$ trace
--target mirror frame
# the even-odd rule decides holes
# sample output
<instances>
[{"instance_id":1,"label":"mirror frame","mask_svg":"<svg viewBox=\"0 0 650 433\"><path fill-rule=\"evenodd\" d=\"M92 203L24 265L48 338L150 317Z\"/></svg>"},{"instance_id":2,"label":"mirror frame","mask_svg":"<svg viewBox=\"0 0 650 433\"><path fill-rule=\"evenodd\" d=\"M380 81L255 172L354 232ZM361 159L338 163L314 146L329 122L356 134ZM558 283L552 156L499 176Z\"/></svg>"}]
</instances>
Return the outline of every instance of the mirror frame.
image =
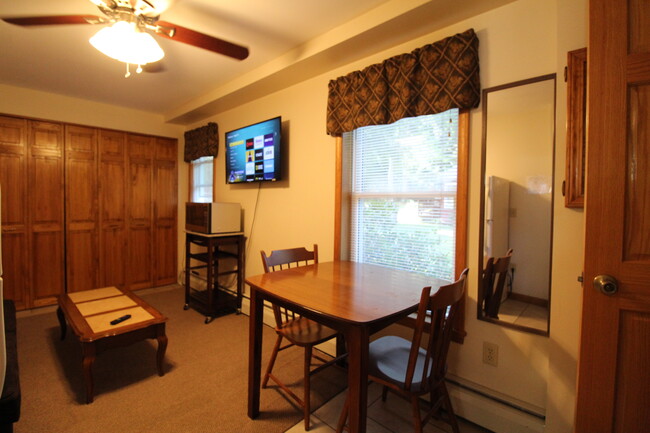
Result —
<instances>
[{"instance_id":1,"label":"mirror frame","mask_svg":"<svg viewBox=\"0 0 650 433\"><path fill-rule=\"evenodd\" d=\"M555 179L556 173L555 166L556 142L557 90L557 75L552 73L488 88L482 89L482 139L481 162L480 215L479 225L478 277L477 319L517 330L544 336L549 336L550 330L550 308L553 259L552 255L553 247L553 237L555 190ZM487 143L488 111L488 95L493 92L536 83L549 80L553 80L553 106L552 143L552 165L551 169L552 175L551 214L550 221L551 227L549 273L549 308L549 315L546 330L539 329L511 323L485 316L482 310L482 300L485 296L481 278L485 264L483 255L485 231L485 201L486 181L485 177L486 171Z\"/></svg>"}]
</instances>

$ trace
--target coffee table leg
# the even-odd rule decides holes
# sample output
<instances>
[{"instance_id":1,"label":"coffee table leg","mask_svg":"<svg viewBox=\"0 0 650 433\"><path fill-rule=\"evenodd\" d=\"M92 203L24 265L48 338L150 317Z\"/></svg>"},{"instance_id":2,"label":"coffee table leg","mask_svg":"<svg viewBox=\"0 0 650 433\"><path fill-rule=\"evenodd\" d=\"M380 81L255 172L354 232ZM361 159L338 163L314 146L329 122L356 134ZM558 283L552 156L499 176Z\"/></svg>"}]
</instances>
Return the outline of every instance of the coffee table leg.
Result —
<instances>
[{"instance_id":1,"label":"coffee table leg","mask_svg":"<svg viewBox=\"0 0 650 433\"><path fill-rule=\"evenodd\" d=\"M86 388L86 403L92 403L94 398L93 387L92 367L96 357L96 352L94 343L86 343L82 344L83 370Z\"/></svg>"},{"instance_id":2,"label":"coffee table leg","mask_svg":"<svg viewBox=\"0 0 650 433\"><path fill-rule=\"evenodd\" d=\"M157 359L157 365L159 376L163 376L164 374L163 363L165 355L168 342L168 339L165 333L165 324L163 323L157 326L157 333L156 338L158 342Z\"/></svg>"},{"instance_id":3,"label":"coffee table leg","mask_svg":"<svg viewBox=\"0 0 650 433\"><path fill-rule=\"evenodd\" d=\"M63 312L60 306L57 309L57 316L60 324L61 332L61 340L64 340L66 335L67 327L66 320Z\"/></svg>"}]
</instances>

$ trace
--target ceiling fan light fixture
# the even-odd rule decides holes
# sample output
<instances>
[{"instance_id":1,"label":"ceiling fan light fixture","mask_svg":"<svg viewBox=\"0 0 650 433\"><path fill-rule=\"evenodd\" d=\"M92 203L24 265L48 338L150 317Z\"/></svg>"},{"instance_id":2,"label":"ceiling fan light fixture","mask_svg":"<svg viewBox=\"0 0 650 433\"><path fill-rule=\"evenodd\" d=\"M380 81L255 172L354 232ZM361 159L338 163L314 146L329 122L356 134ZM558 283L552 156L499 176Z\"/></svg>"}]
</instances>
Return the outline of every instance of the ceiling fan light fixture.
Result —
<instances>
[{"instance_id":1,"label":"ceiling fan light fixture","mask_svg":"<svg viewBox=\"0 0 650 433\"><path fill-rule=\"evenodd\" d=\"M94 36L90 38L90 43L98 50L109 57L128 64L142 65L158 61L164 57L164 52L151 35L138 29L137 24L124 21L119 21L109 27L106 27L97 32Z\"/></svg>"}]
</instances>

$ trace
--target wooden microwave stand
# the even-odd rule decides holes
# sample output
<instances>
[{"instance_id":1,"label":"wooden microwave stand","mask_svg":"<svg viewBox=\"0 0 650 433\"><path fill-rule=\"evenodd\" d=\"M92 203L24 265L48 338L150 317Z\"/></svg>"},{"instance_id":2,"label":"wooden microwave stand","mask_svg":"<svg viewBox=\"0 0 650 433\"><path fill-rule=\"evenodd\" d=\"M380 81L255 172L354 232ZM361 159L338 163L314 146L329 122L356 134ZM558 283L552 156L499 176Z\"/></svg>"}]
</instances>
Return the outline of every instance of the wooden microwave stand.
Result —
<instances>
[{"instance_id":1,"label":"wooden microwave stand","mask_svg":"<svg viewBox=\"0 0 650 433\"><path fill-rule=\"evenodd\" d=\"M243 232L215 234L209 234L194 232L186 230L185 301L184 309L192 308L206 316L205 323L209 323L216 317L234 312L240 313L241 308L244 279L244 263L245 239ZM206 290L200 290L190 287L190 275L198 269L206 269ZM236 295L219 287L219 276L236 274ZM230 266L224 270L220 270L220 261L237 261L235 270ZM202 247L200 252L192 252L192 244ZM236 252L231 251L236 248Z\"/></svg>"}]
</instances>

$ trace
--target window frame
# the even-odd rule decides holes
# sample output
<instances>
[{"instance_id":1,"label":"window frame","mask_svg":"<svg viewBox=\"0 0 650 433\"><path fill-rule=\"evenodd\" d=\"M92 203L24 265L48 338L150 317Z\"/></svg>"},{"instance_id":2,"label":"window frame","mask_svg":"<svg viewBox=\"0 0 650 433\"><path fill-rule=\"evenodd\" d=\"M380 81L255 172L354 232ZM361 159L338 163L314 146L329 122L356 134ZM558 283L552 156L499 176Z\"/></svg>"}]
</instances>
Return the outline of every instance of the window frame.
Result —
<instances>
[{"instance_id":1,"label":"window frame","mask_svg":"<svg viewBox=\"0 0 650 433\"><path fill-rule=\"evenodd\" d=\"M470 129L469 110L459 110L458 123L458 161L456 209L456 224L455 275L457 279L467 266L468 212L469 158L469 135ZM344 251L344 246L348 245L349 231L343 227L349 227L350 203L350 192L347 187L350 183L346 176L343 161L343 137L336 137L335 182L335 216L334 239L334 260L347 259L347 247ZM462 344L466 335L465 326L465 307L467 295L467 289L456 317L452 340ZM398 322L413 328L415 320L410 317Z\"/></svg>"}]
</instances>

